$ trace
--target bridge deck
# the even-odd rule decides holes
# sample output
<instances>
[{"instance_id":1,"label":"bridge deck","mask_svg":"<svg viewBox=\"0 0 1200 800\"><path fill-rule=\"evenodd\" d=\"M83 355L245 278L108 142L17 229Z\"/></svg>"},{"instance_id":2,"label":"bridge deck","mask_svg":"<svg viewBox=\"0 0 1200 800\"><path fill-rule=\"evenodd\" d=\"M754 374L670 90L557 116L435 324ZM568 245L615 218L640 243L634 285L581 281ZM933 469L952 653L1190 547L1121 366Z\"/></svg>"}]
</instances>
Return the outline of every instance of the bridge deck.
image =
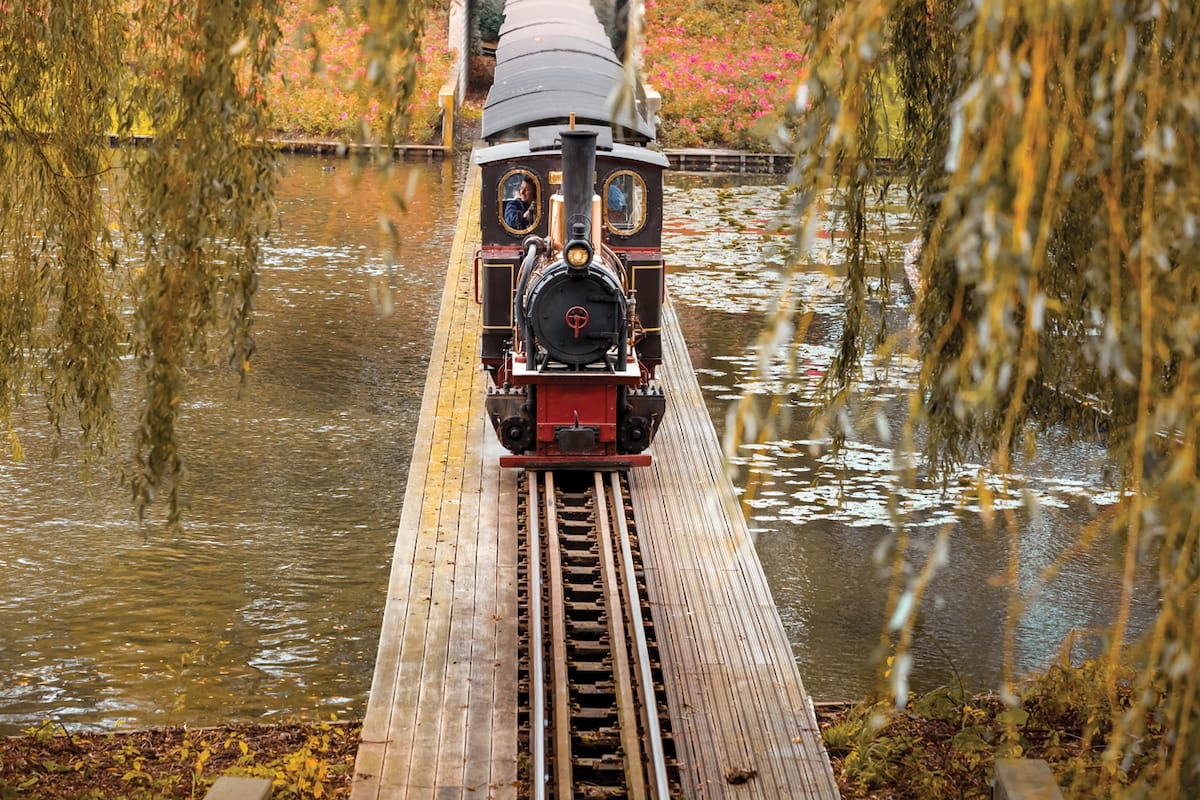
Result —
<instances>
[{"instance_id":1,"label":"bridge deck","mask_svg":"<svg viewBox=\"0 0 1200 800\"><path fill-rule=\"evenodd\" d=\"M517 798L518 790L516 567L516 497L519 471L499 468L500 448L483 414L486 377L477 365L479 308L473 301L472 256L478 245L479 170L473 166L464 193L430 364L414 454L394 554L378 656L358 757L352 798ZM719 448L680 334L667 307L663 379L670 407L653 447L654 465L631 473L635 510L686 797L836 798L837 792L815 719L745 525L720 464Z\"/></svg>"}]
</instances>

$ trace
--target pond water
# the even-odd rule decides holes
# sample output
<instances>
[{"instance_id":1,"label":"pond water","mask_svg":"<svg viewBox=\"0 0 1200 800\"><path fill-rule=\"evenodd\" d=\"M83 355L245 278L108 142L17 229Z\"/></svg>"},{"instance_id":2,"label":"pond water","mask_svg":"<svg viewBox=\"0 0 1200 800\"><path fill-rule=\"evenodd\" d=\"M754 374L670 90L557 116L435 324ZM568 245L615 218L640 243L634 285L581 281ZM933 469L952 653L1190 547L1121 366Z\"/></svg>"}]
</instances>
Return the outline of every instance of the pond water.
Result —
<instances>
[{"instance_id":1,"label":"pond water","mask_svg":"<svg viewBox=\"0 0 1200 800\"><path fill-rule=\"evenodd\" d=\"M109 728L244 719L362 716L373 669L389 567L464 168L464 164L404 164L388 179L368 173L355 182L345 161L290 158L280 200L280 221L261 276L252 377L239 398L235 378L218 369L197 369L184 425L189 472L185 536L173 537L156 522L140 528L114 470L99 468L84 482L66 442L57 455L33 407L19 425L26 461L0 460L0 733L13 733L48 718L67 725ZM737 455L739 486L756 485L747 503L761 557L808 687L818 699L855 698L870 686L870 657L880 636L885 585L874 555L888 535L888 489L897 473L877 415L899 431L904 413L899 393L911 379L911 364L871 381L878 410L863 411L861 431L839 463L812 449L813 390L841 328L837 274L812 267L786 278L785 235L774 229L786 199L779 186L750 179L704 179L673 175L665 198L671 294L719 431L731 400L746 390L764 396L786 378L779 373L756 376L754 344L772 300L790 280L813 320L794 355L804 367L791 379L775 433ZM922 608L914 681L927 686L956 676L975 686L993 684L999 674L1007 593L987 582L1007 563L1009 537L989 532L953 496L930 490L905 493L917 549L928 548L941 525L953 526L950 561ZM1024 486L1044 501L1036 515L1015 508L1028 585L1110 498L1103 448L1081 445L1046 449L1025 469ZM1040 590L1015 634L1018 665L1032 668L1051 658L1069 630L1091 635L1111 617L1118 581L1105 552L1088 552ZM906 326L910 302L893 280L889 321ZM910 237L901 205L885 206L898 244ZM392 194L406 198L408 214L393 211ZM403 231L396 243L386 234L388 217ZM1134 615L1144 623L1153 593Z\"/></svg>"},{"instance_id":2,"label":"pond water","mask_svg":"<svg viewBox=\"0 0 1200 800\"><path fill-rule=\"evenodd\" d=\"M0 460L0 732L13 732L45 719L107 727L287 716L362 716L373 669L389 570L428 361L429 335L435 325L462 178L452 164L404 164L387 182L367 172L356 182L345 160L289 159L279 204L279 229L267 249L254 323L257 348L249 383L239 399L236 379L222 370L196 370L183 427L188 467L186 534L176 539L159 524L140 529L114 473L100 471L84 486L71 453L54 458L34 407L20 433L28 456L21 464ZM385 227L389 214L403 227L402 237L392 243ZM407 198L408 213L400 217L389 199L392 192Z\"/></svg>"},{"instance_id":3,"label":"pond water","mask_svg":"<svg viewBox=\"0 0 1200 800\"><path fill-rule=\"evenodd\" d=\"M903 358L884 371L869 357L865 359L863 399L854 413L844 453L833 459L813 431L821 377L837 351L844 312L834 219L818 232L811 253L796 270L788 269L787 193L776 184L737 179L679 176L668 189L664 248L671 258L670 289L715 426L723 434L731 405L747 394L761 411L777 393L784 399L771 415L774 430L738 450L732 462L756 546L807 688L817 699L854 699L870 688L884 620L891 556L893 506L907 513L908 572L920 569L944 532L946 563L933 581L920 608L914 641L913 688L963 683L972 688L997 687L1001 678L1010 592L1002 583L1014 537L1020 556L1018 583L1025 607L1013 632L1013 663L1019 674L1043 667L1063 649L1077 658L1095 653L1119 603L1121 576L1103 537L1082 553L1070 552L1083 528L1116 499L1112 482L1114 467L1101 443L1079 442L1065 446L1043 437L1008 488L995 485L997 526L985 527L977 504L961 496L981 467L969 464L950 485L903 489L895 444L906 418L907 392L916 382L917 364ZM873 281L877 299L870 305L897 335L912 329L912 300L903 278L903 251L916 233L899 191L892 192L872 212L888 233L875 242L876 256L888 263L888 282ZM760 365L759 335L785 289L795 297L803 332L783 354ZM1131 616L1133 630L1142 630L1156 610L1156 594L1150 574L1140 575ZM1047 568L1060 569L1052 581L1042 579Z\"/></svg>"}]
</instances>

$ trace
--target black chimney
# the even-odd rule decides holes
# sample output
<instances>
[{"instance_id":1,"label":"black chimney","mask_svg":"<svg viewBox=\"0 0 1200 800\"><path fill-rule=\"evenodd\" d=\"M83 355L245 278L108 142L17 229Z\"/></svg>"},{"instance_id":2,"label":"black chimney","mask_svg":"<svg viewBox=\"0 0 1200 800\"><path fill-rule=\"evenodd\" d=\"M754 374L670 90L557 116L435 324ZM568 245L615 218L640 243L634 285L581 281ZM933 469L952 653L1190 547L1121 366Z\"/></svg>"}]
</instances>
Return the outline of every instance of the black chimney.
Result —
<instances>
[{"instance_id":1,"label":"black chimney","mask_svg":"<svg viewBox=\"0 0 1200 800\"><path fill-rule=\"evenodd\" d=\"M561 132L562 152L562 193L564 200L565 241L566 249L577 243L586 243L590 255L591 249L595 164L597 132L589 130L566 130Z\"/></svg>"}]
</instances>

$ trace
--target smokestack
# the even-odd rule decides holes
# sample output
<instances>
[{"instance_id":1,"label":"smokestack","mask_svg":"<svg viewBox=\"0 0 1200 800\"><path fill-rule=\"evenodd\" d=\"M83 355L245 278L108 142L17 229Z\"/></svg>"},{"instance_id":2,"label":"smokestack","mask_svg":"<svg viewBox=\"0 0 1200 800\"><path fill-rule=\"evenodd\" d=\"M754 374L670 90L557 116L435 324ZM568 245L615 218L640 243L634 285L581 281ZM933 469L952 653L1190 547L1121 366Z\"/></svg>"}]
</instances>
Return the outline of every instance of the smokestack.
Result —
<instances>
[{"instance_id":1,"label":"smokestack","mask_svg":"<svg viewBox=\"0 0 1200 800\"><path fill-rule=\"evenodd\" d=\"M579 243L586 244L590 262L592 231L592 218L597 132L585 130L566 130L561 132L562 152L562 192L564 208L565 229L564 233L567 251Z\"/></svg>"}]
</instances>

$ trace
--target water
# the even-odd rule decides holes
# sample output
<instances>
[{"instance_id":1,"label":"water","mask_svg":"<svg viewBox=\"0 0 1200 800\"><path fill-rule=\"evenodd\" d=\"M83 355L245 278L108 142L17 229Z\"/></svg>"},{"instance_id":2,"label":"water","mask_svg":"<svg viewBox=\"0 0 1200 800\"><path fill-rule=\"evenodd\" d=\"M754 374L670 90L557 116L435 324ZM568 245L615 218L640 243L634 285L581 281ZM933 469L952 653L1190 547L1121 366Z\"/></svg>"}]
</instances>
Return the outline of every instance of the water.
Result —
<instances>
[{"instance_id":1,"label":"water","mask_svg":"<svg viewBox=\"0 0 1200 800\"><path fill-rule=\"evenodd\" d=\"M404 165L388 183L369 173L356 184L347 161L290 159L280 199L280 228L267 250L255 325L257 348L249 384L239 400L235 378L218 368L197 370L182 427L189 470L185 535L176 540L159 523L139 530L126 493L111 472L101 471L85 486L71 453L55 458L36 418L21 428L26 462L0 461L0 730L11 733L46 719L107 727L288 716L361 716L373 668L392 549L399 516L459 194L451 164ZM404 227L394 247L385 230L388 215ZM407 196L409 212L401 217L389 197Z\"/></svg>"},{"instance_id":2,"label":"water","mask_svg":"<svg viewBox=\"0 0 1200 800\"><path fill-rule=\"evenodd\" d=\"M0 733L13 733L48 718L70 725L108 728L242 719L362 716L372 674L392 551L463 172L461 164L404 165L388 183L371 174L355 185L345 161L291 159L280 203L281 220L261 278L252 379L240 399L233 377L218 369L197 369L183 429L190 472L185 536L173 538L158 523L140 529L114 473L101 469L85 484L70 452L55 457L33 408L20 427L26 462L0 461ZM808 688L818 698L855 698L869 687L869 660L879 636L885 587L873 556L887 536L887 489L894 473L890 446L881 440L874 410L864 412L843 465L811 451L812 391L840 329L840 284L836 275L812 268L797 275L796 289L815 316L796 353L803 365L772 437L739 453L739 482L758 481L750 511L759 551ZM786 200L778 187L746 179L705 180L672 175L666 198L669 285L711 412L721 430L729 402L747 389L763 397L783 377L754 378L753 346L767 308L785 282L784 234L774 230ZM999 670L1006 591L987 582L1007 563L1008 537L984 530L975 511L956 509L954 497L930 490L907 493L903 502L916 510L915 548L928 549L941 525L952 525L950 562L922 609L915 680L926 685L959 677L975 685L994 684ZM1024 469L1026 483L1045 503L1039 515L1016 509L1027 583L1069 543L1107 496L1105 452L1096 445L1045 451ZM1117 579L1105 552L1089 552L1042 590L1017 633L1019 663L1032 668L1053 655L1067 630L1093 630L1111 617ZM904 417L897 390L913 380L909 364L872 383L878 408L897 432ZM879 244L898 247L911 236L902 207L883 208L895 232ZM908 323L908 300L894 280L888 320L898 328ZM389 250L388 215L403 229L402 238ZM395 214L390 193L407 197L409 214Z\"/></svg>"},{"instance_id":3,"label":"water","mask_svg":"<svg viewBox=\"0 0 1200 800\"><path fill-rule=\"evenodd\" d=\"M714 422L723 433L730 404L749 393L761 410L775 392L786 398L773 418L777 429L736 453L736 480L741 487L756 546L808 690L817 698L853 699L871 687L884 618L893 539L891 490L901 485L893 438L900 435L906 415L906 392L916 383L917 364L903 359L885 371L868 356L862 398L854 414L845 452L834 460L813 428L822 373L834 356L843 325L842 282L834 240L840 234L832 218L815 234L811 263L788 275L787 195L779 186L724 179L680 178L668 189L664 248L671 256L670 288ZM934 580L919 611L914 644L914 689L960 683L974 689L999 686L1004 658L1005 624L1011 594L1002 582L1015 532L1020 561L1017 583L1026 604L1013 634L1013 663L1019 674L1042 668L1062 650L1077 658L1095 653L1119 603L1121 578L1104 543L1066 559L1053 581L1042 577L1070 548L1082 529L1116 499L1111 480L1114 468L1101 444L1083 442L1064 447L1042 438L1037 453L1021 463L1016 481L1007 488L995 485L997 526L985 526L977 503L962 497L981 467L969 464L950 485L901 489L896 502L908 515L908 578L922 567L943 531L947 537L947 563ZM876 255L889 263L888 283L873 280L873 289L888 302L871 304L898 335L910 330L913 308L902 277L902 250L916 233L898 191L873 211L888 233L875 241ZM787 354L799 368L787 370L779 358L760 371L757 337L784 286L790 286L808 326ZM1139 575L1132 617L1134 630L1143 628L1154 613L1156 595L1150 575Z\"/></svg>"}]
</instances>

